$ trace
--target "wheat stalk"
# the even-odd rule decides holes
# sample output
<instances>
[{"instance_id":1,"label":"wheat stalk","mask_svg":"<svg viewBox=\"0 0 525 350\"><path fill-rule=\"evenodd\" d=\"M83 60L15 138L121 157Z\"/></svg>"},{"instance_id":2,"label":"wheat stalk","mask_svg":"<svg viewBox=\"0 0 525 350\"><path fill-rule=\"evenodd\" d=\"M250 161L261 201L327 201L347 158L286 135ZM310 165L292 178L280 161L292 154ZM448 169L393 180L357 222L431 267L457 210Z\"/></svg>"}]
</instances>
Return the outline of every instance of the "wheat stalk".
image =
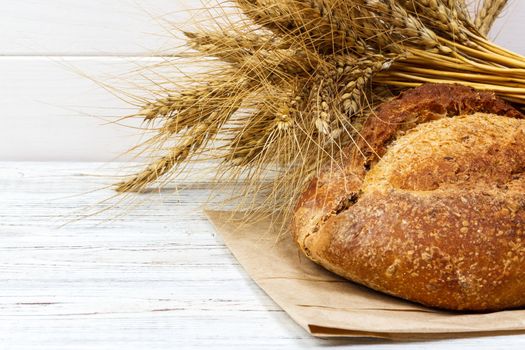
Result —
<instances>
[{"instance_id":1,"label":"wheat stalk","mask_svg":"<svg viewBox=\"0 0 525 350\"><path fill-rule=\"evenodd\" d=\"M203 54L207 54L221 59L222 61L235 64L241 64L245 63L248 57L256 55L262 56L270 51L280 50L285 52L290 46L282 42L277 42L274 37L268 37L251 33L246 33L241 35L235 34L212 32L205 33L203 32L184 32L189 46Z\"/></svg>"},{"instance_id":2,"label":"wheat stalk","mask_svg":"<svg viewBox=\"0 0 525 350\"><path fill-rule=\"evenodd\" d=\"M349 82L344 84L344 88L340 93L340 99L342 103L344 112L350 117L359 112L361 103L362 94L366 89L367 84L369 84L373 76L379 72L390 68L392 63L400 57L389 57L381 55L371 55L363 58L352 64L346 65L344 71L344 79Z\"/></svg>"},{"instance_id":3,"label":"wheat stalk","mask_svg":"<svg viewBox=\"0 0 525 350\"><path fill-rule=\"evenodd\" d=\"M170 118L177 121L181 128L185 127L183 114L196 108L199 108L199 104L203 102L221 95L221 89L224 89L224 85L229 85L228 81L232 78L228 77L227 78L215 79L205 84L200 84L177 93L168 92L166 97L162 97L146 103L136 115L142 117L147 121L151 121L158 118Z\"/></svg>"},{"instance_id":4,"label":"wheat stalk","mask_svg":"<svg viewBox=\"0 0 525 350\"><path fill-rule=\"evenodd\" d=\"M192 58L204 58L221 62L222 73L216 70L184 88L164 89L158 93L159 98L144 103L138 115L154 125L155 134L143 147L167 151L142 171L119 184L118 191L142 191L153 181L167 180L180 166L198 158L198 154L215 152L211 157L220 161L218 182L227 176L231 179L243 178L246 186L239 195L241 202L251 208L257 205L251 195L263 192L267 195L259 204L276 211L291 207L306 181L320 171L321 163L330 162L337 167L346 147L361 147L367 143L359 140L362 123L378 105L401 90L428 82L465 84L479 89L496 91L501 97L525 106L525 58L493 44L484 35L484 29L501 10L501 1L485 1L483 14L472 24L462 0L232 0L244 17L211 31L185 32L188 46L194 50L180 54ZM269 183L267 175L274 179Z\"/></svg>"},{"instance_id":5,"label":"wheat stalk","mask_svg":"<svg viewBox=\"0 0 525 350\"><path fill-rule=\"evenodd\" d=\"M192 127L185 137L165 155L148 166L146 169L132 177L116 185L117 192L140 192L144 190L147 184L155 181L169 172L177 164L187 160L191 153L200 147L208 135L212 131L209 124L205 123L201 123Z\"/></svg>"},{"instance_id":6,"label":"wheat stalk","mask_svg":"<svg viewBox=\"0 0 525 350\"><path fill-rule=\"evenodd\" d=\"M325 0L291 1L249 0L234 0L244 13L257 23L280 35L290 36L296 42L298 37L303 43L311 48L329 49L342 47L359 52L367 51L365 45L360 41L353 25L345 16L338 16L332 2Z\"/></svg>"},{"instance_id":7,"label":"wheat stalk","mask_svg":"<svg viewBox=\"0 0 525 350\"><path fill-rule=\"evenodd\" d=\"M468 36L465 32L467 26L472 28L465 8L461 6L461 2L453 0L409 0L405 2L405 7L418 13L421 20L423 22L427 25L432 25L439 29L440 34L448 36L465 44L470 43Z\"/></svg>"},{"instance_id":8,"label":"wheat stalk","mask_svg":"<svg viewBox=\"0 0 525 350\"><path fill-rule=\"evenodd\" d=\"M405 8L395 1L389 0L366 0L366 3L374 13L380 17L384 23L390 23L390 26L386 27L386 30L410 39L413 42L418 44L426 49L437 48L441 51L446 54L450 53L453 50L441 44L437 35L434 31L423 24L419 18L409 13Z\"/></svg>"},{"instance_id":9,"label":"wheat stalk","mask_svg":"<svg viewBox=\"0 0 525 350\"><path fill-rule=\"evenodd\" d=\"M482 5L479 9L476 15L475 24L480 31L484 35L488 34L489 31L496 19L506 6L508 2L507 0L484 0Z\"/></svg>"}]
</instances>

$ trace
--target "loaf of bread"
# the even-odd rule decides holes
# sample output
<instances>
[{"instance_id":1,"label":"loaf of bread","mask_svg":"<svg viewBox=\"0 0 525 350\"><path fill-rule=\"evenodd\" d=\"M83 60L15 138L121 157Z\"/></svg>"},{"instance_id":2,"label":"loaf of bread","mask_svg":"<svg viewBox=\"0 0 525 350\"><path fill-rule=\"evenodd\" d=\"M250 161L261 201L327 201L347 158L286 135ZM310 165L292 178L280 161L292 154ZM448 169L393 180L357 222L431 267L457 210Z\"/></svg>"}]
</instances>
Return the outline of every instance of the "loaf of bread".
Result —
<instances>
[{"instance_id":1,"label":"loaf of bread","mask_svg":"<svg viewBox=\"0 0 525 350\"><path fill-rule=\"evenodd\" d=\"M293 238L304 253L312 260L337 274L376 290L429 306L445 309L487 311L525 306L525 122L521 113L491 93L477 91L463 86L430 84L406 92L394 100L384 104L365 123L358 146L345 150L342 163L329 163L317 178L312 181L299 200L295 209L292 226Z\"/></svg>"}]
</instances>

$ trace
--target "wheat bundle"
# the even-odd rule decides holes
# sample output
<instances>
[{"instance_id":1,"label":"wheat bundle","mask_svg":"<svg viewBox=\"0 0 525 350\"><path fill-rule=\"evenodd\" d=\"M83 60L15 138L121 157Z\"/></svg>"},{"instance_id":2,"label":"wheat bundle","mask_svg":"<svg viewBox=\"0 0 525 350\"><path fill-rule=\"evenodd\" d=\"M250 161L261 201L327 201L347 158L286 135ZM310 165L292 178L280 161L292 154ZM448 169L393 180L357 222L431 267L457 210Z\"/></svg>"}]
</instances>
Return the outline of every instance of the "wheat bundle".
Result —
<instances>
[{"instance_id":1,"label":"wheat bundle","mask_svg":"<svg viewBox=\"0 0 525 350\"><path fill-rule=\"evenodd\" d=\"M243 16L215 29L184 33L193 56L217 58L228 67L220 71L211 71L184 88L163 87L162 98L147 102L137 115L153 125L156 133L145 143L146 147L163 148L166 152L141 172L118 184L117 191L142 191L151 183L174 173L178 167L204 154L220 160L219 177L226 175L236 178L246 176L245 194L267 190L267 199L258 204L279 211L292 205L303 184L316 174L321 164L331 159L335 167L342 148L354 145L363 121L372 113L377 105L406 89L428 82L464 84L478 89L495 91L501 97L518 105L525 105L525 58L498 46L487 40L486 33L507 1L486 0L473 20L463 0L235 0L221 6L234 6ZM273 174L271 182L262 181Z\"/></svg>"}]
</instances>

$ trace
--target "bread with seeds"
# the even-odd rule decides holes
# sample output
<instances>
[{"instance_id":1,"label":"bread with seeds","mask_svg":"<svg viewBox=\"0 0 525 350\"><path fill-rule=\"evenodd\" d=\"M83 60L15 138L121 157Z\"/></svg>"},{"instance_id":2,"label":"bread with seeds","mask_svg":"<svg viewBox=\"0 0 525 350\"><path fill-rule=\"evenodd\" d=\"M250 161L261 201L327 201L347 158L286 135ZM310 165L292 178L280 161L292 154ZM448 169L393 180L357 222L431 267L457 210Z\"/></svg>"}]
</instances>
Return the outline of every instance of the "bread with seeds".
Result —
<instances>
[{"instance_id":1,"label":"bread with seeds","mask_svg":"<svg viewBox=\"0 0 525 350\"><path fill-rule=\"evenodd\" d=\"M376 290L429 306L446 309L485 311L525 306L525 122L521 113L492 94L457 85L429 84L406 92L396 99L380 106L375 115L367 120L361 133L363 137L358 146L346 151L341 163L328 165L303 193L296 206L292 226L293 237L299 247L309 258L335 273Z\"/></svg>"}]
</instances>

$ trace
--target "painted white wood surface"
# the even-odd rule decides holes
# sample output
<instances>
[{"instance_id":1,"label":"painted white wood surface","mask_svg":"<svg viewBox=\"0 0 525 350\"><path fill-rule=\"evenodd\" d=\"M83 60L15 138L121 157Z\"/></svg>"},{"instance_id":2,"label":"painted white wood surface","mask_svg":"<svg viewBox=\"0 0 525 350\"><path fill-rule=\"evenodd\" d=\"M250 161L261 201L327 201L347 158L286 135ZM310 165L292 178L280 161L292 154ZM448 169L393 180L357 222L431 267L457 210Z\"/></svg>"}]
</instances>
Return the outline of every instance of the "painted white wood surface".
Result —
<instances>
[{"instance_id":1,"label":"painted white wood surface","mask_svg":"<svg viewBox=\"0 0 525 350\"><path fill-rule=\"evenodd\" d=\"M136 144L144 137L140 118L128 119L120 121L121 117L134 113L138 109L129 103L136 101L135 97L146 97L148 89L156 89L154 81L161 73L175 81L182 73L176 71L156 69L152 70L147 68L165 62L166 58L152 57L108 57L104 58L80 57L0 57L0 99L2 106L0 113L0 160L75 161L96 161L129 160L132 156L122 154ZM202 69L196 64L184 66L189 70L197 70Z\"/></svg>"},{"instance_id":2,"label":"painted white wood surface","mask_svg":"<svg viewBox=\"0 0 525 350\"><path fill-rule=\"evenodd\" d=\"M133 56L150 54L154 50L165 47L172 39L161 27L168 21L184 23L191 17L189 10L200 7L198 1L192 0L50 0L43 1L39 0L9 1L3 0L0 15L0 55L80 56Z\"/></svg>"},{"instance_id":3,"label":"painted white wood surface","mask_svg":"<svg viewBox=\"0 0 525 350\"><path fill-rule=\"evenodd\" d=\"M109 161L138 140L139 131L108 123L117 115L125 115L132 111L129 106L82 74L103 81L111 75L123 74L136 68L137 61L133 63L125 58L109 58L102 60L95 60L83 58L60 58L52 59L41 57L2 57L0 61L0 100L2 104L0 119L3 125L0 129L0 160L96 160L102 158Z\"/></svg>"},{"instance_id":4,"label":"painted white wood surface","mask_svg":"<svg viewBox=\"0 0 525 350\"><path fill-rule=\"evenodd\" d=\"M110 79L152 60L143 56L163 54L181 43L168 34L165 27L169 21L184 24L195 14L195 10L202 7L201 0L37 0L11 1L3 0L0 15L0 99L2 107L0 111L0 160L87 160L110 161L136 143L138 134L135 130L106 125L100 117L116 117L129 113L132 109L84 76L113 84L118 88L121 82L128 83L136 79L129 76L120 79ZM525 1L513 0L502 19L498 21L492 34L498 42L525 55L522 33L525 29ZM72 67L85 75L73 72Z\"/></svg>"},{"instance_id":5,"label":"painted white wood surface","mask_svg":"<svg viewBox=\"0 0 525 350\"><path fill-rule=\"evenodd\" d=\"M102 202L114 194L109 189L92 192L116 180L112 176L130 164L116 163L104 166L99 163L17 162L1 162L0 171L0 349L47 349L51 350L72 349L192 349L196 348L219 349L297 349L321 347L332 347L354 349L521 349L525 347L525 335L398 343L374 340L326 340L313 338L297 325L252 282L223 244L203 215L202 208L209 191L202 178L193 189L182 186L179 192L152 193L129 198L106 212L61 226L81 213L105 209L110 204Z\"/></svg>"}]
</instances>

